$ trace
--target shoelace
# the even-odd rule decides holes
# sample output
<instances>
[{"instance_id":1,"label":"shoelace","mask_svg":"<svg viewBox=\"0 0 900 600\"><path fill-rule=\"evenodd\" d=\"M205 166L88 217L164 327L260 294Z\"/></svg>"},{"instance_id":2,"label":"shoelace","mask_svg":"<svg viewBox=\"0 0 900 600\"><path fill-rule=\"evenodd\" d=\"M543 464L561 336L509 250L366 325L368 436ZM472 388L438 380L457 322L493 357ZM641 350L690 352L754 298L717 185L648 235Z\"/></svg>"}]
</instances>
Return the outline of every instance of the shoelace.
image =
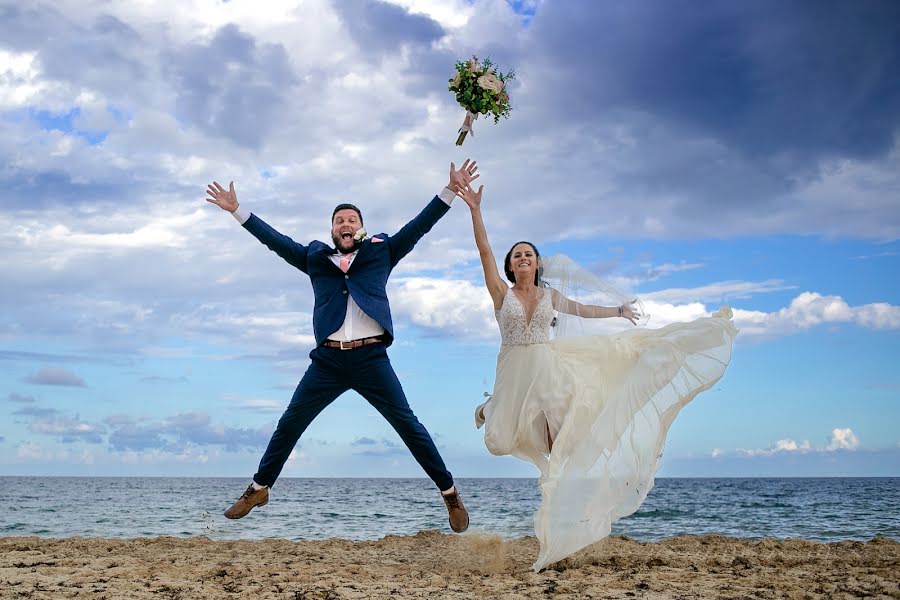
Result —
<instances>
[{"instance_id":1,"label":"shoelace","mask_svg":"<svg viewBox=\"0 0 900 600\"><path fill-rule=\"evenodd\" d=\"M443 496L447 505L453 508L459 508L460 503L460 499L458 493Z\"/></svg>"}]
</instances>

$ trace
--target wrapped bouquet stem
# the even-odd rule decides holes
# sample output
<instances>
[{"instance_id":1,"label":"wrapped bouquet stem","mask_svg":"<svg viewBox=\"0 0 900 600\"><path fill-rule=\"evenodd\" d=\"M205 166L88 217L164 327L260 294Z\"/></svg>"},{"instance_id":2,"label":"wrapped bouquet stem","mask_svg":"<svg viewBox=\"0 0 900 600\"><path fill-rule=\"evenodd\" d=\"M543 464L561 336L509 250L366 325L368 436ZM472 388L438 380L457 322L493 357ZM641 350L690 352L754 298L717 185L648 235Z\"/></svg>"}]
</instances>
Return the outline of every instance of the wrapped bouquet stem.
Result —
<instances>
[{"instance_id":1,"label":"wrapped bouquet stem","mask_svg":"<svg viewBox=\"0 0 900 600\"><path fill-rule=\"evenodd\" d=\"M477 56L473 56L470 60L456 62L456 72L450 80L448 89L455 94L457 101L467 111L455 145L462 145L468 133L474 134L473 127L474 121L481 114L493 116L495 124L501 117L508 118L511 109L509 95L506 89L507 83L515 77L513 70L503 75L489 59L479 62Z\"/></svg>"},{"instance_id":2,"label":"wrapped bouquet stem","mask_svg":"<svg viewBox=\"0 0 900 600\"><path fill-rule=\"evenodd\" d=\"M455 144L458 146L462 145L468 133L471 133L474 137L474 122L477 118L479 114L467 111L462 125L459 130L459 135Z\"/></svg>"}]
</instances>

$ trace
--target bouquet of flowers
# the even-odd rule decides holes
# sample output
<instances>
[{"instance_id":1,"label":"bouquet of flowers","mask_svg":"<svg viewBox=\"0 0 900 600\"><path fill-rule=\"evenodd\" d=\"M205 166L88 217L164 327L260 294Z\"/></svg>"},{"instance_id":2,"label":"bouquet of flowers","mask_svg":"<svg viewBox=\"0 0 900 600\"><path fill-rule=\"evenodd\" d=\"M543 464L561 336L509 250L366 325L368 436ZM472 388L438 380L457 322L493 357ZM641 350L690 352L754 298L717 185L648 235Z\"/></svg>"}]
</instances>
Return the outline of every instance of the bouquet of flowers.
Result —
<instances>
[{"instance_id":1,"label":"bouquet of flowers","mask_svg":"<svg viewBox=\"0 0 900 600\"><path fill-rule=\"evenodd\" d=\"M462 145L467 134L473 131L473 123L479 114L493 115L495 124L502 117L508 118L510 110L509 96L505 89L508 82L515 77L513 70L503 75L488 58L480 63L476 55L469 60L456 62L456 72L453 78L449 80L449 91L455 93L457 101L467 112L455 145Z\"/></svg>"}]
</instances>

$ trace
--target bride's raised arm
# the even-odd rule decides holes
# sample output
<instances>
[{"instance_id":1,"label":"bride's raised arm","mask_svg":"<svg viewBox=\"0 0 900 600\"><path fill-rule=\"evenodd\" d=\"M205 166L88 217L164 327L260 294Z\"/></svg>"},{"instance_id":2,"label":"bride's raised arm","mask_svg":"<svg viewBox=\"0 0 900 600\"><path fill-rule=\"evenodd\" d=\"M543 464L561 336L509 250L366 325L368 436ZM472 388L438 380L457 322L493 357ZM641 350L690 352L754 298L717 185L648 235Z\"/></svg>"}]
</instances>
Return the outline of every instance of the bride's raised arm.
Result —
<instances>
[{"instance_id":1,"label":"bride's raised arm","mask_svg":"<svg viewBox=\"0 0 900 600\"><path fill-rule=\"evenodd\" d=\"M472 218L474 238L478 249L483 268L486 286L493 300L495 310L499 310L502 305L508 286L501 277L497 267L493 253L490 247L480 208L483 189L483 185L476 191L469 185L457 192L464 202L469 206Z\"/></svg>"},{"instance_id":2,"label":"bride's raised arm","mask_svg":"<svg viewBox=\"0 0 900 600\"><path fill-rule=\"evenodd\" d=\"M634 301L626 303L617 307L610 307L582 304L566 297L555 289L550 288L552 295L552 300L554 308L560 312L585 318L598 318L621 317L626 319L635 324L640 316L634 310L632 305Z\"/></svg>"}]
</instances>

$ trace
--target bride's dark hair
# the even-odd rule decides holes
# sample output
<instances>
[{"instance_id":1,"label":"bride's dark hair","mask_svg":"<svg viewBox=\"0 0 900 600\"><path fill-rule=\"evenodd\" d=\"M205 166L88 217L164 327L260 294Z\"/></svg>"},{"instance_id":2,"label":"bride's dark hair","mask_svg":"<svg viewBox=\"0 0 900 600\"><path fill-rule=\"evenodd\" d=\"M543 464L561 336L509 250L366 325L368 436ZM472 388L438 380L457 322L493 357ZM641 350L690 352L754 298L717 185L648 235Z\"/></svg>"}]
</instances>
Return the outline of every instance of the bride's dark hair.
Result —
<instances>
[{"instance_id":1,"label":"bride's dark hair","mask_svg":"<svg viewBox=\"0 0 900 600\"><path fill-rule=\"evenodd\" d=\"M526 241L518 241L511 247L504 260L504 270L506 277L510 282L515 283L515 275L511 268L511 258L513 250L518 244L527 244L533 248L535 255L538 260L538 267L535 273L534 285L541 286L540 282L543 271L543 267L541 265L540 253L533 243Z\"/></svg>"}]
</instances>

